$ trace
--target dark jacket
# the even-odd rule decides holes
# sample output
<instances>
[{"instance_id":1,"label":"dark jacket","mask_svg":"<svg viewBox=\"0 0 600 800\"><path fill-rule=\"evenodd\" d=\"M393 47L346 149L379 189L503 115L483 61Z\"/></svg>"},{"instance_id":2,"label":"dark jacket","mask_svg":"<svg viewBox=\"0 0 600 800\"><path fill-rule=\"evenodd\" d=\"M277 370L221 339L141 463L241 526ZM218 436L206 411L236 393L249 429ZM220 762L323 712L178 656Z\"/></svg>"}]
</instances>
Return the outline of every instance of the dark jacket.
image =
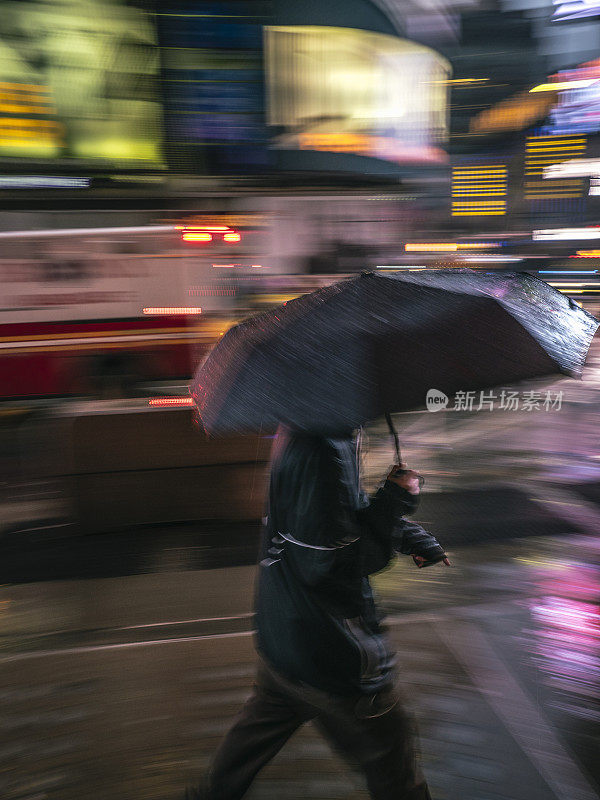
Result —
<instances>
[{"instance_id":1,"label":"dark jacket","mask_svg":"<svg viewBox=\"0 0 600 800\"><path fill-rule=\"evenodd\" d=\"M259 568L256 616L258 649L262 656L286 677L337 694L372 693L392 682L393 658L380 628L368 576L385 568L396 552L421 555L433 560L444 552L438 542L420 526L402 518L415 510L419 498L387 480L370 500L360 487L356 440L352 438L324 438L287 431L277 436L271 472L268 514L264 528Z\"/></svg>"}]
</instances>

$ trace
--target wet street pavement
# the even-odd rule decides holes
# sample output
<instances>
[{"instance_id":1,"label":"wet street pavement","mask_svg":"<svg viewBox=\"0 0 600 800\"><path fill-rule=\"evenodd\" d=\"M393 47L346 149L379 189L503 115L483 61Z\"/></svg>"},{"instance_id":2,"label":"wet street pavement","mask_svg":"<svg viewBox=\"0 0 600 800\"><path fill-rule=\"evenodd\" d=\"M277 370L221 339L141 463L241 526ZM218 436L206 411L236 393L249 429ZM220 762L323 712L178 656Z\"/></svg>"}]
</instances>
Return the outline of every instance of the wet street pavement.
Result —
<instances>
[{"instance_id":1,"label":"wet street pavement","mask_svg":"<svg viewBox=\"0 0 600 800\"><path fill-rule=\"evenodd\" d=\"M594 348L584 382L565 381L565 402L560 412L485 412L401 415L398 420L404 454L427 478L426 488L417 517L448 549L453 564L419 571L406 556L374 579L398 656L398 685L418 718L424 762L434 800L599 800L600 784L600 457L597 432L600 407L600 347ZM185 784L198 779L251 689L255 665L251 610L259 521L218 521L92 534L72 529L68 504L55 483L16 481L6 472L0 515L0 800L179 800ZM254 784L249 800L359 800L367 797L362 779L351 772L309 724L300 730ZM364 463L367 488L373 488L394 459L389 435L382 426L370 428ZM9 429L16 454L32 453L25 431Z\"/></svg>"},{"instance_id":2,"label":"wet street pavement","mask_svg":"<svg viewBox=\"0 0 600 800\"><path fill-rule=\"evenodd\" d=\"M138 800L176 800L186 782L197 778L250 691L254 669L251 608L254 567L174 571L134 576L6 585L0 588L0 618L3 634L0 645L0 796L5 800ZM461 547L452 552L452 566L418 571L406 557L374 580L388 616L389 634L399 655L398 685L418 716L425 767L435 800L593 800L598 797L600 774L597 758L600 687L600 542L592 536L573 535L522 539ZM304 727L260 776L249 798L284 798L367 798L362 780L347 769L310 724Z\"/></svg>"}]
</instances>

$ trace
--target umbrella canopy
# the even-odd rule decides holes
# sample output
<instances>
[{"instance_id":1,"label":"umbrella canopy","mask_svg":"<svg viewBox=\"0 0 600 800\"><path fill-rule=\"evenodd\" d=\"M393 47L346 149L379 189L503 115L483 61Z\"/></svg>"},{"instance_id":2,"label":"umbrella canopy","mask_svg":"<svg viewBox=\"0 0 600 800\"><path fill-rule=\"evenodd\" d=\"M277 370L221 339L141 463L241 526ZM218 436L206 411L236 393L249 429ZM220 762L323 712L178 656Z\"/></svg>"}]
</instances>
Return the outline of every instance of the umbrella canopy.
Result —
<instances>
[{"instance_id":1,"label":"umbrella canopy","mask_svg":"<svg viewBox=\"0 0 600 800\"><path fill-rule=\"evenodd\" d=\"M598 321L561 293L527 273L496 274L464 269L446 269L396 274L366 273L295 299L282 306L249 319L227 331L197 372L190 388L206 431L212 433L273 429L278 423L317 433L345 432L385 413L423 408L428 389L437 389L447 394L506 386L525 379L560 373L579 378Z\"/></svg>"}]
</instances>

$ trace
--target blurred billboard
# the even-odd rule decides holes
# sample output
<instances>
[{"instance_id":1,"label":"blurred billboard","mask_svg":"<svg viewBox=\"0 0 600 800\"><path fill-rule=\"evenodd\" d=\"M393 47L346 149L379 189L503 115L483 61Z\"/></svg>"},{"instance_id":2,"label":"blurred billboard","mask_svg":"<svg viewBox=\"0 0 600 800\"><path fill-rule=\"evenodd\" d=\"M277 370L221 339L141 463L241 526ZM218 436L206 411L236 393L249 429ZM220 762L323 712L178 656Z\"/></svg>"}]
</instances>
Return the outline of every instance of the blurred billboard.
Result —
<instances>
[{"instance_id":1,"label":"blurred billboard","mask_svg":"<svg viewBox=\"0 0 600 800\"><path fill-rule=\"evenodd\" d=\"M570 21L586 19L600 16L600 2L597 0L568 0L566 3L561 0L553 0L553 4L555 8L552 18L552 22Z\"/></svg>"},{"instance_id":2,"label":"blurred billboard","mask_svg":"<svg viewBox=\"0 0 600 800\"><path fill-rule=\"evenodd\" d=\"M19 170L34 160L53 167L79 164L121 170L166 168L189 174L236 175L269 173L271 168L300 170L288 156L319 156L317 169L368 172L374 161L383 174L395 172L390 165L442 164L447 161L449 63L439 53L421 44L373 30L319 24L269 25L275 18L271 3L260 0L181 0L153 3L131 0L62 0L56 2L5 0L0 17L0 158L11 159ZM370 158L342 164L341 154Z\"/></svg>"},{"instance_id":3,"label":"blurred billboard","mask_svg":"<svg viewBox=\"0 0 600 800\"><path fill-rule=\"evenodd\" d=\"M156 15L163 68L163 92L165 99L165 121L170 166L180 171L216 174L245 173L265 170L268 158L264 122L263 61L262 26L266 18L268 4L259 0L229 0L225 2L211 2L207 0L180 0L161 4L163 11Z\"/></svg>"},{"instance_id":4,"label":"blurred billboard","mask_svg":"<svg viewBox=\"0 0 600 800\"><path fill-rule=\"evenodd\" d=\"M595 133L600 132L600 58L581 65L574 69L559 72L554 78L558 85L564 87L558 94L558 102L550 113L550 123L544 127L544 132L552 135Z\"/></svg>"},{"instance_id":5,"label":"blurred billboard","mask_svg":"<svg viewBox=\"0 0 600 800\"><path fill-rule=\"evenodd\" d=\"M162 112L158 94L159 58L152 15L121 0L57 0L53 2L9 2L3 2L0 17L0 157L47 159L73 159L127 166L162 166Z\"/></svg>"},{"instance_id":6,"label":"blurred billboard","mask_svg":"<svg viewBox=\"0 0 600 800\"><path fill-rule=\"evenodd\" d=\"M359 154L398 163L443 163L448 158L442 147L448 135L447 99L450 64L438 53L425 46L385 34L349 28L298 25L292 26L266 26L265 31L265 50L267 97L267 120L272 132L272 146L284 150L307 150Z\"/></svg>"}]
</instances>

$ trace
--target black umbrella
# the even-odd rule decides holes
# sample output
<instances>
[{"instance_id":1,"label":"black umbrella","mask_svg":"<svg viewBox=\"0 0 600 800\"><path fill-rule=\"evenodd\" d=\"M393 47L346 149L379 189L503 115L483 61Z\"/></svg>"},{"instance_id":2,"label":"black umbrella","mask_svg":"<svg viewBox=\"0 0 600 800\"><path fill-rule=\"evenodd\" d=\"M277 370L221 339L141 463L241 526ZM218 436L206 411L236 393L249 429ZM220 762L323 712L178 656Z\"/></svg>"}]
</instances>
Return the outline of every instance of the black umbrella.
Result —
<instances>
[{"instance_id":1,"label":"black umbrella","mask_svg":"<svg viewBox=\"0 0 600 800\"><path fill-rule=\"evenodd\" d=\"M279 423L319 433L343 432L388 413L423 408L430 388L448 394L510 385L521 380L560 373L580 378L590 344L599 322L561 293L527 273L498 274L462 269L442 269L390 274L367 273L311 293L245 321L228 331L198 370L190 389L207 432L214 433L272 429Z\"/></svg>"}]
</instances>

